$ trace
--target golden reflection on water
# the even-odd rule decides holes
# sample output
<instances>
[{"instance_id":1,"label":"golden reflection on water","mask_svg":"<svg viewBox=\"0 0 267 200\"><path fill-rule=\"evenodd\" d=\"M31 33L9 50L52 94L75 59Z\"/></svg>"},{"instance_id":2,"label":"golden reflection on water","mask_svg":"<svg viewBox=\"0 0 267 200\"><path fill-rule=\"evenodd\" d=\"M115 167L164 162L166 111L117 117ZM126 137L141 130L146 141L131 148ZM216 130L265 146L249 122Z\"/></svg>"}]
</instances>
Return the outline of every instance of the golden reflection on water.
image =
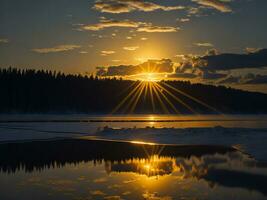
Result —
<instances>
[{"instance_id":1,"label":"golden reflection on water","mask_svg":"<svg viewBox=\"0 0 267 200\"><path fill-rule=\"evenodd\" d=\"M257 174L261 174L263 178L266 174L266 168L257 165L250 157L239 152L232 153L223 155L207 155L200 157L191 156L187 158L183 157L177 157L161 156L154 154L147 158L134 158L123 161L114 161L104 160L97 162L83 162L75 164L69 164L62 168L47 169L41 172L25 173L20 172L14 176L10 176L0 173L0 186L5 186L5 190L0 189L0 195L1 199L7 199L6 197L16 197L8 199L32 199L34 194L36 198L43 199L56 200L61 199L76 200L99 199L115 199L120 200L125 199L140 200L138 199L153 200L194 199L240 199L244 200L259 199L267 199L267 195L264 186L260 186ZM236 177L243 178L234 188L232 182L236 182ZM215 176L209 176L210 171L216 170ZM220 173L226 169L226 173L222 178ZM256 181L254 185L249 183L249 180ZM240 177L239 173L244 174Z\"/></svg>"},{"instance_id":2,"label":"golden reflection on water","mask_svg":"<svg viewBox=\"0 0 267 200\"><path fill-rule=\"evenodd\" d=\"M146 159L134 159L128 160L124 162L115 163L109 162L110 161L105 162L105 168L107 173L109 174L113 172L131 172L136 173L142 175L146 175L147 177L160 176L167 175L171 174L176 171L180 171L180 167L176 165L176 161L174 158L168 157L159 157L159 155L153 155Z\"/></svg>"}]
</instances>

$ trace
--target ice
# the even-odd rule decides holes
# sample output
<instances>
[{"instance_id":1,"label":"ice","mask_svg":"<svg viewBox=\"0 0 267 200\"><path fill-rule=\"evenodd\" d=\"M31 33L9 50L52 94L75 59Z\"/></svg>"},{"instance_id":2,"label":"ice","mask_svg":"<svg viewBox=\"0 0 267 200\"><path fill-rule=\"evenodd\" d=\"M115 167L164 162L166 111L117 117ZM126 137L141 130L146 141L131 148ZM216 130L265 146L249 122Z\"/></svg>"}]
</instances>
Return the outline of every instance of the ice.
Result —
<instances>
[{"instance_id":1,"label":"ice","mask_svg":"<svg viewBox=\"0 0 267 200\"><path fill-rule=\"evenodd\" d=\"M107 127L97 133L97 137L105 139L121 140L134 141L143 141L156 143L169 144L179 144L194 145L198 144L209 145L217 145L234 146L242 151L246 152L253 156L259 160L267 160L267 151L266 147L267 143L267 129L245 128L226 128L218 126L217 127L195 128L186 128L182 129L176 128L152 128L154 127L141 128L115 129Z\"/></svg>"},{"instance_id":2,"label":"ice","mask_svg":"<svg viewBox=\"0 0 267 200\"><path fill-rule=\"evenodd\" d=\"M267 161L267 126L266 116L259 120L259 116L252 120L243 117L241 121L235 120L222 120L214 121L214 116L205 118L205 122L198 122L192 117L196 121L180 122L158 122L154 123L148 122L107 122L103 121L98 123L86 122L87 116L77 117L74 120L70 117L65 121L60 117L53 118L60 121L46 120L51 118L50 116L42 116L40 117L32 116L24 118L20 116L16 118L26 120L22 122L16 122L13 117L1 116L0 131L0 142L13 142L29 140L40 140L49 139L68 138L90 136L101 139L135 141L151 142L165 144L179 144L194 145L194 144L234 146L260 160ZM13 122L3 122L3 120L10 120ZM201 117L196 118L201 120Z\"/></svg>"}]
</instances>

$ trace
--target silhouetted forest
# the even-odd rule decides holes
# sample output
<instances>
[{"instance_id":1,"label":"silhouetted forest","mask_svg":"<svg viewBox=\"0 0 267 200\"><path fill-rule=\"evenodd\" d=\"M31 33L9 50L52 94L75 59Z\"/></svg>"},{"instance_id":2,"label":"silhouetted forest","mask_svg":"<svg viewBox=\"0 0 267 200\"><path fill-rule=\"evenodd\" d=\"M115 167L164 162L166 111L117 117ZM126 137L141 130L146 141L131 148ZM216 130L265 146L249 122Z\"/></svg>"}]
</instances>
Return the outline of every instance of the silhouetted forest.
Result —
<instances>
[{"instance_id":1,"label":"silhouetted forest","mask_svg":"<svg viewBox=\"0 0 267 200\"><path fill-rule=\"evenodd\" d=\"M75 75L49 71L23 70L12 68L0 69L0 87L1 91L0 106L0 113L7 113L17 112L28 113L103 113L110 113L140 82L113 78L111 79L102 79L92 76ZM262 93L250 92L218 86L199 84L192 84L186 81L162 81L158 83L163 86L167 84L205 103L223 113L267 113L267 95ZM133 112L136 113L165 113L160 101L154 96L155 109L152 108L150 95L141 95L141 96ZM170 88L168 88L171 93L198 113L215 113L217 112ZM161 91L181 113L192 113L189 109L175 98L164 91ZM128 113L127 105L117 111L117 113ZM165 102L167 109L170 113L175 112L169 104ZM164 100L164 96L160 97Z\"/></svg>"}]
</instances>

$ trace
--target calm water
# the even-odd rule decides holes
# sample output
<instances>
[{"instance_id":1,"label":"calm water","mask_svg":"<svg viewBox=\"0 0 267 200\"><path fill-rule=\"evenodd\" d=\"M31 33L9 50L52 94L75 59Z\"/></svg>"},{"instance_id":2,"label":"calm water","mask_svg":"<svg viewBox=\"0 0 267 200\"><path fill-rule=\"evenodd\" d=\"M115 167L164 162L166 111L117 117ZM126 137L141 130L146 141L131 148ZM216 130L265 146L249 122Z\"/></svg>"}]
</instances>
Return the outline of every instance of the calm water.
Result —
<instances>
[{"instance_id":1,"label":"calm water","mask_svg":"<svg viewBox=\"0 0 267 200\"><path fill-rule=\"evenodd\" d=\"M154 145L120 142L96 141L77 139L68 139L64 140L5 144L0 145L0 199L4 200L21 199L19 200L38 199L54 200L65 199L81 200L86 199L148 199L152 200L191 199L267 199L267 165L256 160L245 154L230 147L214 146L194 146Z\"/></svg>"},{"instance_id":2,"label":"calm water","mask_svg":"<svg viewBox=\"0 0 267 200\"><path fill-rule=\"evenodd\" d=\"M212 127L216 126L231 127L254 128L267 128L267 115L114 115L116 116L108 115L37 115L17 115L0 115L0 127L7 124L12 125L20 125L25 124L29 126L35 124L39 126L46 124L56 124L58 128L62 125L75 126L78 122L78 125L86 125L92 128L102 127L105 126L123 128L129 128L136 127L140 128L148 126L152 126L160 128L163 127L186 128L199 127Z\"/></svg>"},{"instance_id":3,"label":"calm water","mask_svg":"<svg viewBox=\"0 0 267 200\"><path fill-rule=\"evenodd\" d=\"M137 199L160 200L183 199L241 199L267 199L267 115L250 115L242 116L238 115L179 116L153 115L115 116L60 115L0 115L0 200L26 200L30 199L51 200L67 199L74 200L101 199ZM143 143L139 141L167 144L179 144L177 145L164 145ZM237 147L247 153L243 153L230 146ZM94 138L105 140L87 140Z\"/></svg>"}]
</instances>

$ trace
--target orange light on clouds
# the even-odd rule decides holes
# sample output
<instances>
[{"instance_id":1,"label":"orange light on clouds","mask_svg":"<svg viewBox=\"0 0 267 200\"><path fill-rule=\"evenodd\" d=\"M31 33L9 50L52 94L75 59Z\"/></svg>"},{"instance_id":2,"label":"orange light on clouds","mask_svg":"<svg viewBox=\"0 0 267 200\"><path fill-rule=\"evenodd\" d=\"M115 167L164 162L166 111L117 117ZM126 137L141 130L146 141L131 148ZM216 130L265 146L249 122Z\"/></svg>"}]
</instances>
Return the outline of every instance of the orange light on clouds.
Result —
<instances>
[{"instance_id":1,"label":"orange light on clouds","mask_svg":"<svg viewBox=\"0 0 267 200\"><path fill-rule=\"evenodd\" d=\"M160 60L160 59L168 57L167 55L163 54L162 47L158 44L152 43L147 46L142 46L137 52L136 50L135 56L135 60L142 63L143 62L145 62L149 60Z\"/></svg>"}]
</instances>

